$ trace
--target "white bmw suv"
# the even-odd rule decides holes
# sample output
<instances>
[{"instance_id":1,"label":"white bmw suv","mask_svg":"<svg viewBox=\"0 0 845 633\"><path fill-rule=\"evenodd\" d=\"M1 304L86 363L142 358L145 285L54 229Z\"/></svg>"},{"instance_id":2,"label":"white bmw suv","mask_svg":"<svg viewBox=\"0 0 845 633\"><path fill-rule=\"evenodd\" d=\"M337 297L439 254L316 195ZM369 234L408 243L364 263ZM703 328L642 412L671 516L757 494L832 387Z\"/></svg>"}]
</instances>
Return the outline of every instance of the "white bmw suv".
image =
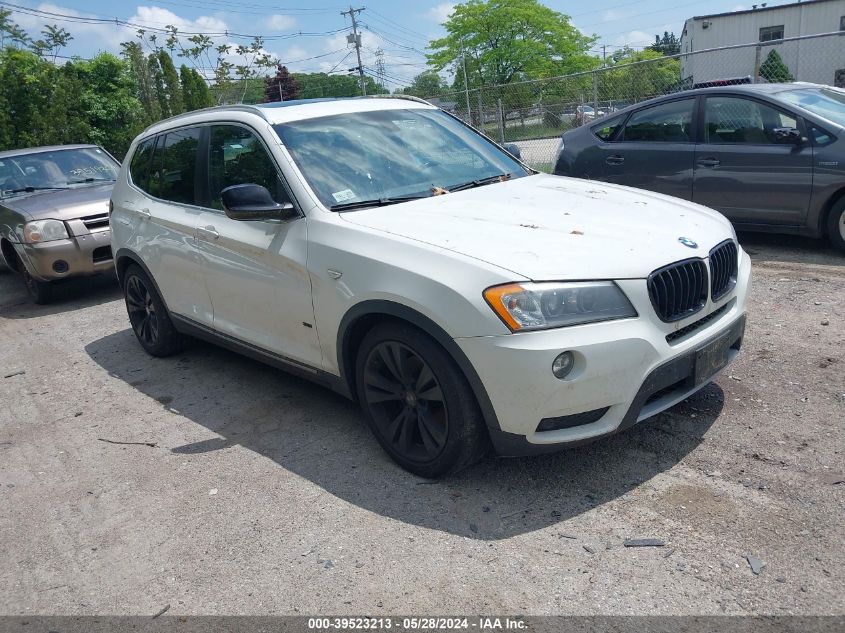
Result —
<instances>
[{"instance_id":1,"label":"white bmw suv","mask_svg":"<svg viewBox=\"0 0 845 633\"><path fill-rule=\"evenodd\" d=\"M670 407L704 386L737 355L743 336L751 266L728 221L718 213L688 202L640 190L536 173L500 147L444 111L417 99L357 98L214 108L169 119L147 129L133 142L113 191L111 221L113 251L133 330L145 351L161 357L178 351L187 337L201 337L322 383L360 403L373 434L396 462L420 476L436 477L468 465L492 449L507 456L540 452L612 434Z\"/></svg>"}]
</instances>

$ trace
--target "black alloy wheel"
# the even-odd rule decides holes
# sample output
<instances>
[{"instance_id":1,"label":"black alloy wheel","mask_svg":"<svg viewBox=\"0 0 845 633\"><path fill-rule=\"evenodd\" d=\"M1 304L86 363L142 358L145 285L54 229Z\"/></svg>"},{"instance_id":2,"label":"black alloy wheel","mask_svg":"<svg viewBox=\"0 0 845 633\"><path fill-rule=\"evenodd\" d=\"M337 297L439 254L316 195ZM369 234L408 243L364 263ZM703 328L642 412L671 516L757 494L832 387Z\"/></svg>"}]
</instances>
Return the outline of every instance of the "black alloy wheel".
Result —
<instances>
[{"instance_id":1,"label":"black alloy wheel","mask_svg":"<svg viewBox=\"0 0 845 633\"><path fill-rule=\"evenodd\" d=\"M435 340L420 330L406 323L391 321L377 324L365 335L357 351L355 370L357 395L370 428L385 451L403 468L421 477L434 478L456 472L482 459L490 449L490 440L481 410L465 376L449 353Z\"/></svg>"},{"instance_id":2,"label":"black alloy wheel","mask_svg":"<svg viewBox=\"0 0 845 633\"><path fill-rule=\"evenodd\" d=\"M449 419L443 392L429 365L413 350L406 345L396 341L386 341L375 346L370 352L366 361L363 379L365 399L378 433L398 453L410 460L423 463L433 461L443 452L448 437Z\"/></svg>"},{"instance_id":3,"label":"black alloy wheel","mask_svg":"<svg viewBox=\"0 0 845 633\"><path fill-rule=\"evenodd\" d=\"M130 320L134 331L139 340L146 346L155 346L158 341L159 333L159 320L150 290L139 276L133 275L127 278L125 289L126 302Z\"/></svg>"},{"instance_id":4,"label":"black alloy wheel","mask_svg":"<svg viewBox=\"0 0 845 633\"><path fill-rule=\"evenodd\" d=\"M152 355L162 357L181 351L184 347L185 339L174 327L163 301L154 285L140 267L134 264L129 266L123 275L123 288L127 310L132 328L141 346Z\"/></svg>"}]
</instances>

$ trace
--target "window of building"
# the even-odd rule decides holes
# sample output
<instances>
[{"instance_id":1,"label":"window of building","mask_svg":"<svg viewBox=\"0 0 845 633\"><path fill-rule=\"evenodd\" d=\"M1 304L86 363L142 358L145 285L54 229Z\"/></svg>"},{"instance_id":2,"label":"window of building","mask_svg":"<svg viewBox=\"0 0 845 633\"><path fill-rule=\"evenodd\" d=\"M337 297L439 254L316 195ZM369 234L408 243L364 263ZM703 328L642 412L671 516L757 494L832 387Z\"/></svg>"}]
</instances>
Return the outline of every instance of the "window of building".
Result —
<instances>
[{"instance_id":1,"label":"window of building","mask_svg":"<svg viewBox=\"0 0 845 633\"><path fill-rule=\"evenodd\" d=\"M759 41L764 42L783 39L784 37L784 25L777 26L761 27Z\"/></svg>"},{"instance_id":2,"label":"window of building","mask_svg":"<svg viewBox=\"0 0 845 633\"><path fill-rule=\"evenodd\" d=\"M841 16L840 19L840 23L839 30L841 31L845 31L845 16Z\"/></svg>"}]
</instances>

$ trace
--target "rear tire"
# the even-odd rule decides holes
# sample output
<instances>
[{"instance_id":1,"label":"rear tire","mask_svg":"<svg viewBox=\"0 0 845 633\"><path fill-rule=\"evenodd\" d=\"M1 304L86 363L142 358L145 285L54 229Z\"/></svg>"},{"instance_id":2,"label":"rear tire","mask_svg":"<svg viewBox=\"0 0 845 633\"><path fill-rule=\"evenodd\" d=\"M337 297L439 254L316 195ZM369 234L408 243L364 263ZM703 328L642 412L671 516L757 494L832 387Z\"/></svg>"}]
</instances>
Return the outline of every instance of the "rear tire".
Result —
<instances>
[{"instance_id":1,"label":"rear tire","mask_svg":"<svg viewBox=\"0 0 845 633\"><path fill-rule=\"evenodd\" d=\"M833 246L845 254L845 196L843 196L834 203L829 215L827 229L828 237Z\"/></svg>"},{"instance_id":2,"label":"rear tire","mask_svg":"<svg viewBox=\"0 0 845 633\"><path fill-rule=\"evenodd\" d=\"M447 352L433 339L411 326L400 323L384 323L373 328L363 339L356 358L356 378L358 398L370 428L386 452L403 468L422 477L435 478L461 470L482 459L489 450L490 442L479 407L467 380Z\"/></svg>"},{"instance_id":3,"label":"rear tire","mask_svg":"<svg viewBox=\"0 0 845 633\"><path fill-rule=\"evenodd\" d=\"M169 356L184 349L185 339L174 327L163 301L149 278L139 266L132 264L126 270L123 277L123 289L127 310L132 328L140 344L149 354L159 357Z\"/></svg>"}]
</instances>

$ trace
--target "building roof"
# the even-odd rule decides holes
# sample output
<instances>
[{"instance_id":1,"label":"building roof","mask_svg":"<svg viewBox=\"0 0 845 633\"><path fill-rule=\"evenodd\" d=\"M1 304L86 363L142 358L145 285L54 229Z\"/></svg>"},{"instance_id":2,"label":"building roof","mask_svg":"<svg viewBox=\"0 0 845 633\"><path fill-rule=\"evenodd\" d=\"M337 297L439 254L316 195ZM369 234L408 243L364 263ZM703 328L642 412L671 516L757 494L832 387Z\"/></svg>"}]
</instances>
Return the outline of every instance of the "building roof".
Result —
<instances>
[{"instance_id":1,"label":"building roof","mask_svg":"<svg viewBox=\"0 0 845 633\"><path fill-rule=\"evenodd\" d=\"M772 6L759 6L755 9L749 9L713 14L698 16L694 16L691 20L700 20L739 15L764 12L801 6L804 7L829 2L840 1L838 0L811 0L807 1L790 3Z\"/></svg>"}]
</instances>

